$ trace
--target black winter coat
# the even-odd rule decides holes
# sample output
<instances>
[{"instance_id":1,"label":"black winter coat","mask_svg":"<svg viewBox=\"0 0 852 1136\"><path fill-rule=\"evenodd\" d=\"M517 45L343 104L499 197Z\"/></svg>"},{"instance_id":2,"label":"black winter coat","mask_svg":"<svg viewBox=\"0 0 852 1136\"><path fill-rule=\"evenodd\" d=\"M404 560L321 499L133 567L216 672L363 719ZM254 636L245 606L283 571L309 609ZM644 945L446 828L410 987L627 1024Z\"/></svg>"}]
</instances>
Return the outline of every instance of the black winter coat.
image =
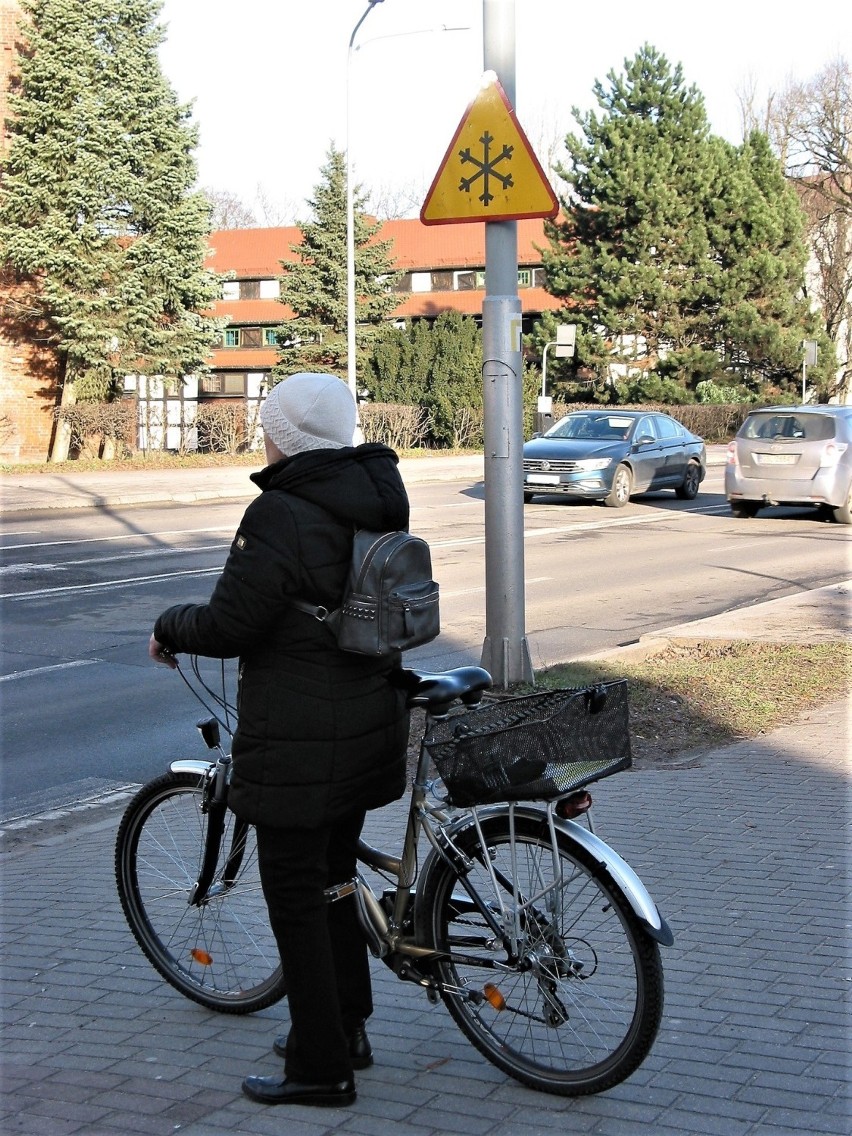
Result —
<instances>
[{"instance_id":1,"label":"black winter coat","mask_svg":"<svg viewBox=\"0 0 852 1136\"><path fill-rule=\"evenodd\" d=\"M235 813L251 822L280 827L317 827L353 809L381 807L404 792L408 718L402 693L387 681L394 662L341 652L329 631L316 619L287 605L291 596L333 609L340 604L351 555L351 538L356 527L379 531L407 529L410 509L393 450L370 443L355 448L304 452L271 465L251 477L263 490L245 512L222 573L208 604L179 605L165 611L155 624L154 637L173 651L219 658L240 656L238 725L233 744L233 772L229 802Z\"/></svg>"}]
</instances>

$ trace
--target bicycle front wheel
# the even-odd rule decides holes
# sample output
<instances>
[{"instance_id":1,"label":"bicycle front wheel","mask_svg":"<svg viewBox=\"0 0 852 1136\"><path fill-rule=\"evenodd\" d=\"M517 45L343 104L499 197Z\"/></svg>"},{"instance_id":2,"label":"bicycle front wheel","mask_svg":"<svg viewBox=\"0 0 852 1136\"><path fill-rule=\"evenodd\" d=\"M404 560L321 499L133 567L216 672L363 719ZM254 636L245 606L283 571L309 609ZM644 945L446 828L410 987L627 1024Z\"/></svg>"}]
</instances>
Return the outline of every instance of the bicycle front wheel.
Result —
<instances>
[{"instance_id":1,"label":"bicycle front wheel","mask_svg":"<svg viewBox=\"0 0 852 1136\"><path fill-rule=\"evenodd\" d=\"M663 980L659 949L605 870L578 844L561 831L554 850L545 818L516 815L513 841L507 812L483 819L484 850L472 824L454 840L473 864L467 877L497 922L511 931L517 952L507 951L446 862L433 854L416 908L418 942L432 946L443 955L433 964L442 986L442 998L460 1029L485 1057L504 1072L536 1090L569 1096L602 1092L628 1077L642 1062L652 1046L663 1012Z\"/></svg>"},{"instance_id":2,"label":"bicycle front wheel","mask_svg":"<svg viewBox=\"0 0 852 1136\"><path fill-rule=\"evenodd\" d=\"M202 810L203 780L196 775L169 773L144 786L130 802L118 830L115 858L116 880L123 910L134 936L150 962L169 983L187 997L211 1009L234 1014L249 1013L269 1006L286 994L278 951L270 926L258 874L254 829L239 822L228 810L216 871L206 898L196 907L188 899L198 877L204 852L208 817Z\"/></svg>"}]
</instances>

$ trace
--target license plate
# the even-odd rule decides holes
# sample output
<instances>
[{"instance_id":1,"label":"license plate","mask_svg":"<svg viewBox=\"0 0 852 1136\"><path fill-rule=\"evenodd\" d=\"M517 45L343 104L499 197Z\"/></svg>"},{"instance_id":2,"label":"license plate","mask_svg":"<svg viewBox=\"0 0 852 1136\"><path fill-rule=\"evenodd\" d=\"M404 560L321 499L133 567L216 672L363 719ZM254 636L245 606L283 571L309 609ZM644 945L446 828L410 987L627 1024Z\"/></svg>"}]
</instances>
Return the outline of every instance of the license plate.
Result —
<instances>
[{"instance_id":1,"label":"license plate","mask_svg":"<svg viewBox=\"0 0 852 1136\"><path fill-rule=\"evenodd\" d=\"M527 483L541 485L558 485L560 480L558 475L548 474L527 474L526 479Z\"/></svg>"},{"instance_id":2,"label":"license plate","mask_svg":"<svg viewBox=\"0 0 852 1136\"><path fill-rule=\"evenodd\" d=\"M795 454L778 454L759 453L755 454L758 464L765 465L792 465L796 463L799 455Z\"/></svg>"}]
</instances>

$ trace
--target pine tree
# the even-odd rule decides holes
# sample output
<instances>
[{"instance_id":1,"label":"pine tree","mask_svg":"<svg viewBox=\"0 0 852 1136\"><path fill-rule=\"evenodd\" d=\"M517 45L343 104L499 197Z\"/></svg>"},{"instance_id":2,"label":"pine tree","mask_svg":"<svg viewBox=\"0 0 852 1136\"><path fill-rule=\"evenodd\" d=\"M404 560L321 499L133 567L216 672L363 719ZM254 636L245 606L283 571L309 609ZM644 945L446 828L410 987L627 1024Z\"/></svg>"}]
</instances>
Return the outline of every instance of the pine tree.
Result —
<instances>
[{"instance_id":1,"label":"pine tree","mask_svg":"<svg viewBox=\"0 0 852 1136\"><path fill-rule=\"evenodd\" d=\"M276 372L281 375L300 369L345 372L347 342L346 168L345 155L331 145L312 199L308 201L313 220L298 224L303 240L290 248L298 259L294 262L282 262L281 299L296 315L278 330L282 346ZM372 330L397 307L398 299L391 289L395 279L390 241L375 240L382 225L370 221L364 214L365 195L356 186L354 196L356 350L365 347Z\"/></svg>"},{"instance_id":2,"label":"pine tree","mask_svg":"<svg viewBox=\"0 0 852 1136\"><path fill-rule=\"evenodd\" d=\"M798 387L802 353L802 338L816 338L816 322L804 297L803 280L807 256L804 241L805 218L794 189L789 184L765 134L755 130L738 149L717 139L720 151L727 151L724 167L728 176L719 183L717 197L708 210L708 229L715 256L714 301L708 324L724 369L735 372L756 392L764 382ZM833 355L826 343L825 357Z\"/></svg>"},{"instance_id":3,"label":"pine tree","mask_svg":"<svg viewBox=\"0 0 852 1136\"><path fill-rule=\"evenodd\" d=\"M165 33L157 23L160 0L22 0L27 47L19 61L19 83L11 97L10 148L4 165L0 215L0 258L27 288L31 314L37 311L60 363L64 403L109 396L128 372L177 378L202 366L219 326L201 314L218 295L217 279L203 269L210 208L202 194L191 191L197 174L192 152L198 141L188 107L179 105L159 66L157 51ZM66 457L59 439L52 457Z\"/></svg>"},{"instance_id":4,"label":"pine tree","mask_svg":"<svg viewBox=\"0 0 852 1136\"><path fill-rule=\"evenodd\" d=\"M593 89L601 113L576 114L583 134L565 139L571 163L558 171L572 189L563 204L563 220L547 227L552 248L543 255L549 290L571 302L565 317L579 324L578 359L608 378L614 371L633 375L633 396L638 375L650 376L644 383L658 392L672 378L689 389L730 365L767 380L791 376L788 343L803 336L803 311L794 298L801 291L804 249L792 199L777 168L774 178L756 144L739 150L711 136L703 99L695 86L686 87L681 66L672 67L664 56L646 44L620 75L610 71L607 88L598 81ZM732 309L747 296L752 299L751 314L762 326L748 330Z\"/></svg>"}]
</instances>

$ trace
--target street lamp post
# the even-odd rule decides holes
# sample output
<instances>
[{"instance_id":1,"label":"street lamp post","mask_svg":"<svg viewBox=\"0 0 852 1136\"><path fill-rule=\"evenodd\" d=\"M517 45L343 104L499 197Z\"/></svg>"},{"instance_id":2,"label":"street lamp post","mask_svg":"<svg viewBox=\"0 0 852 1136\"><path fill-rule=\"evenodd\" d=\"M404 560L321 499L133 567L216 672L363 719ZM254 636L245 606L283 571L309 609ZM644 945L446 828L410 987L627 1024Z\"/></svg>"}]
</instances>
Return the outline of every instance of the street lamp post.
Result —
<instances>
[{"instance_id":1,"label":"street lamp post","mask_svg":"<svg viewBox=\"0 0 852 1136\"><path fill-rule=\"evenodd\" d=\"M346 75L346 223L347 265L346 269L347 281L347 377L349 387L357 406L356 357L355 316L356 312L355 293L355 257L353 164L351 154L352 123L350 77L353 48L358 31L365 20L374 7L384 0L369 0L368 5L355 26L350 37L348 48Z\"/></svg>"},{"instance_id":2,"label":"street lamp post","mask_svg":"<svg viewBox=\"0 0 852 1136\"><path fill-rule=\"evenodd\" d=\"M469 25L452 26L444 25L419 28L372 37L356 47L355 42L357 33L372 8L384 0L370 0L369 4L356 25L350 38L347 59L346 84L346 183L347 299L347 374L349 387L357 403L356 376L356 334L355 257L354 215L354 172L352 158L351 67L353 54L361 47L380 40L435 33L470 31Z\"/></svg>"}]
</instances>

